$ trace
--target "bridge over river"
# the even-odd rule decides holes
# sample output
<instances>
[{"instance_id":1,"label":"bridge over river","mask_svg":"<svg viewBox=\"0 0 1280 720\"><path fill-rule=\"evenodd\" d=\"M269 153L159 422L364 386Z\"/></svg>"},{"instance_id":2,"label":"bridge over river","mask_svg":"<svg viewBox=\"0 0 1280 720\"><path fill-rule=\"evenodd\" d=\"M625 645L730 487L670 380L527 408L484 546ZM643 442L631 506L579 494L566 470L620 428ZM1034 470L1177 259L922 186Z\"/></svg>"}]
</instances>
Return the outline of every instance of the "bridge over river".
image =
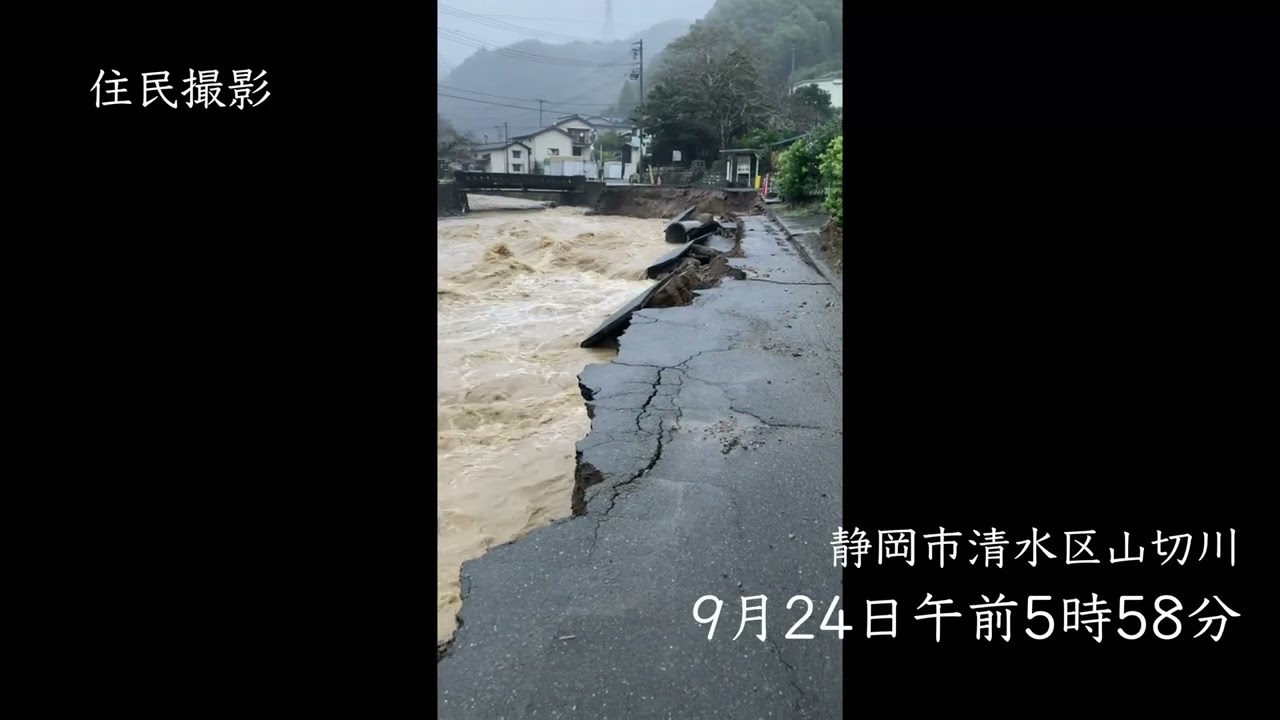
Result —
<instances>
[{"instance_id":1,"label":"bridge over river","mask_svg":"<svg viewBox=\"0 0 1280 720\"><path fill-rule=\"evenodd\" d=\"M438 196L439 215L469 209L467 194L480 193L540 201L551 201L560 205L581 206L591 205L605 188L603 183L588 180L586 176L566 176L514 173L470 172L461 171L455 172L453 181L439 183Z\"/></svg>"}]
</instances>

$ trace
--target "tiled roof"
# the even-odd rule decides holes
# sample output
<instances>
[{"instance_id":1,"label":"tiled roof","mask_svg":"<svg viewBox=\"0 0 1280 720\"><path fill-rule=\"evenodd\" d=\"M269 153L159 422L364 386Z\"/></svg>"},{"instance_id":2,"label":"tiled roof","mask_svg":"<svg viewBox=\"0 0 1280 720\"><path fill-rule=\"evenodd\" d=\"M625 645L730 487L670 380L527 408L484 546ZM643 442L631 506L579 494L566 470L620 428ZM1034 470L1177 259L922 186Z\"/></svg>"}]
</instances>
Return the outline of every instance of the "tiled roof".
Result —
<instances>
[{"instance_id":1,"label":"tiled roof","mask_svg":"<svg viewBox=\"0 0 1280 720\"><path fill-rule=\"evenodd\" d=\"M473 149L478 152L483 152L502 149L514 145L520 145L524 147L529 147L517 139L519 138L513 138L505 142L496 142L477 145Z\"/></svg>"},{"instance_id":2,"label":"tiled roof","mask_svg":"<svg viewBox=\"0 0 1280 720\"><path fill-rule=\"evenodd\" d=\"M512 140L518 140L532 138L536 136L550 131L553 132L558 132L569 136L568 132L561 128L553 126L549 126L540 130L530 133L513 137Z\"/></svg>"}]
</instances>

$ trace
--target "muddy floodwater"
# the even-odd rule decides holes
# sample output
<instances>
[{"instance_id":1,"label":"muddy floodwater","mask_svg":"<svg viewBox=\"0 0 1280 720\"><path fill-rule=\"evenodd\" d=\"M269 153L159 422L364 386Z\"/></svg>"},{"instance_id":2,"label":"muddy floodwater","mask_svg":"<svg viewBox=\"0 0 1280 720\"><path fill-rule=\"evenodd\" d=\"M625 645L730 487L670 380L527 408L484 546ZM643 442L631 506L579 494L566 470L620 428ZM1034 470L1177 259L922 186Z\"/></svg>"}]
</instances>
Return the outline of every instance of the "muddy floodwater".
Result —
<instances>
[{"instance_id":1,"label":"muddy floodwater","mask_svg":"<svg viewBox=\"0 0 1280 720\"><path fill-rule=\"evenodd\" d=\"M579 349L578 343L621 305L652 284L643 277L645 267L671 248L663 241L664 220L585 215L583 209L563 207L548 210L480 212L464 217L437 220L438 405L438 642L448 639L455 629L460 600L460 564L569 513L576 444L590 427L576 377L586 364L611 360L615 351Z\"/></svg>"}]
</instances>

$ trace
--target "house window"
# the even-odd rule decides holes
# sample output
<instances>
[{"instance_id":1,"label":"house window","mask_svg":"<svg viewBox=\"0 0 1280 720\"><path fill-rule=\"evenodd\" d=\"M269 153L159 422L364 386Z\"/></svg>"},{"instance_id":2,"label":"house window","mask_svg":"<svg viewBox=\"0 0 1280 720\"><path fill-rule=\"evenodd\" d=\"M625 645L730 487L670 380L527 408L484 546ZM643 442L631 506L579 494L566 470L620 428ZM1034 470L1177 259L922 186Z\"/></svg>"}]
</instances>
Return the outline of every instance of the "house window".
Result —
<instances>
[{"instance_id":1,"label":"house window","mask_svg":"<svg viewBox=\"0 0 1280 720\"><path fill-rule=\"evenodd\" d=\"M512 153L512 158L517 159L521 158L521 151L517 150L513 150Z\"/></svg>"},{"instance_id":2,"label":"house window","mask_svg":"<svg viewBox=\"0 0 1280 720\"><path fill-rule=\"evenodd\" d=\"M557 156L561 153L559 148L548 148L548 154L552 156Z\"/></svg>"},{"instance_id":3,"label":"house window","mask_svg":"<svg viewBox=\"0 0 1280 720\"><path fill-rule=\"evenodd\" d=\"M582 156L582 147L574 147L572 151L573 156L579 157Z\"/></svg>"},{"instance_id":4,"label":"house window","mask_svg":"<svg viewBox=\"0 0 1280 720\"><path fill-rule=\"evenodd\" d=\"M522 163L515 163L511 166L514 173L522 173Z\"/></svg>"}]
</instances>

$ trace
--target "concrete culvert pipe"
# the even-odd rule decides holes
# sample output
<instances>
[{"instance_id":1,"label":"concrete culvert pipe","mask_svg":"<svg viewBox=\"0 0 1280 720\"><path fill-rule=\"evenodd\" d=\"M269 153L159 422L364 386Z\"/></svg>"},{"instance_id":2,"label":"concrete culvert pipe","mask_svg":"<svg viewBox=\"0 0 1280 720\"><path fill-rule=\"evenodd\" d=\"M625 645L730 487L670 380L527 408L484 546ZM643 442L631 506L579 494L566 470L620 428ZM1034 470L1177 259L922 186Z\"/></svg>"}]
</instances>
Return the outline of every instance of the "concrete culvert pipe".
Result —
<instances>
[{"instance_id":1,"label":"concrete culvert pipe","mask_svg":"<svg viewBox=\"0 0 1280 720\"><path fill-rule=\"evenodd\" d=\"M701 222L694 220L680 221L682 222L673 223L666 228L665 238L667 242L677 244L683 244L696 237L698 237L703 226Z\"/></svg>"},{"instance_id":2,"label":"concrete culvert pipe","mask_svg":"<svg viewBox=\"0 0 1280 720\"><path fill-rule=\"evenodd\" d=\"M665 230L665 238L667 242L675 244L681 244L687 242L687 229L684 223L691 222L697 223L698 221L691 219L696 210L696 206L690 206L685 210L674 218L667 226Z\"/></svg>"}]
</instances>

